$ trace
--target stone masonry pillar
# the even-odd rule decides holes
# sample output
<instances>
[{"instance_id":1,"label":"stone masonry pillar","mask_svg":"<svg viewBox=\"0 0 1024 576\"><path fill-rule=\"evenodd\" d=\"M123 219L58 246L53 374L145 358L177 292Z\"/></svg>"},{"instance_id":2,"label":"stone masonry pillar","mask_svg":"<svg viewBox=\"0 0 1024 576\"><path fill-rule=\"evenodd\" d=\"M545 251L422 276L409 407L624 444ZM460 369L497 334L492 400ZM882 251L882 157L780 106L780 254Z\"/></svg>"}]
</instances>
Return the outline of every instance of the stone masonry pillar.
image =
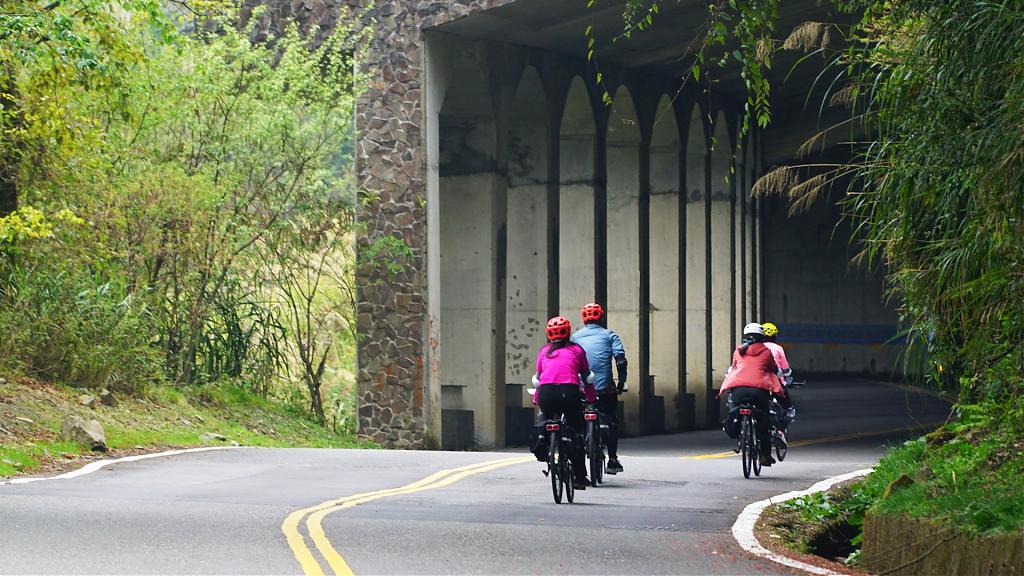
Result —
<instances>
[{"instance_id":1,"label":"stone masonry pillar","mask_svg":"<svg viewBox=\"0 0 1024 576\"><path fill-rule=\"evenodd\" d=\"M355 120L358 134L355 151L359 186L357 300L358 360L357 389L358 432L360 436L393 448L437 447L440 436L440 419L429 416L440 409L431 405L429 374L424 368L430 347L427 314L427 253L426 162L424 140L424 30L469 14L504 4L510 0L376 0L366 15L374 21L373 39L359 63L369 76L369 86L358 102ZM356 11L366 10L367 0L348 0Z\"/></svg>"}]
</instances>

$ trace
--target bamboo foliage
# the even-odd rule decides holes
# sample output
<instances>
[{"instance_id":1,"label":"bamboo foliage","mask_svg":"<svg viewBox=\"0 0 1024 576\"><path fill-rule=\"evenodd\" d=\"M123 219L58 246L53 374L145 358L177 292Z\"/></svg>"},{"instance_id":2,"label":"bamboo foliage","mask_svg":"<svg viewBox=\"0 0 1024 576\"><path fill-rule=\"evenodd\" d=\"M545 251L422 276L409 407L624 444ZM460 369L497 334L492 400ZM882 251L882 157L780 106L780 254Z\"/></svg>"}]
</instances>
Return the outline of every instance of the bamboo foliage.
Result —
<instances>
[{"instance_id":1,"label":"bamboo foliage","mask_svg":"<svg viewBox=\"0 0 1024 576\"><path fill-rule=\"evenodd\" d=\"M893 290L903 299L904 317L926 335L938 360L962 375L968 399L1021 391L1024 356L1020 343L1024 330L1024 275L1020 265L1024 255L1024 130L1024 81L1021 70L1024 59L1024 7L1020 3L978 0L930 1L916 0L886 4L885 11L870 5L858 30L859 46L842 57L858 68L856 108L875 114L876 128L873 143L858 150L853 164L862 194L848 196L847 208L863 225L865 259L886 265Z\"/></svg>"}]
</instances>

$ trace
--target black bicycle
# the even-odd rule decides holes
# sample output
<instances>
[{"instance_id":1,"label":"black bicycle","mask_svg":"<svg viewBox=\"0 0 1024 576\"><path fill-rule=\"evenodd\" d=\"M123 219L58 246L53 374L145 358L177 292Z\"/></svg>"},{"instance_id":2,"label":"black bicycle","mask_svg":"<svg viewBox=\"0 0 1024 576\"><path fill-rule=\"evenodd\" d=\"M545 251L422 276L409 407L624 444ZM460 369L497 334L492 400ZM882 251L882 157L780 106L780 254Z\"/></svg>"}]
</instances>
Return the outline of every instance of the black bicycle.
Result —
<instances>
[{"instance_id":1,"label":"black bicycle","mask_svg":"<svg viewBox=\"0 0 1024 576\"><path fill-rule=\"evenodd\" d=\"M587 455L589 463L590 483L594 487L603 482L603 477L606 458L604 440L604 431L608 429L608 424L603 422L603 416L595 409L589 408L584 411L584 419L586 423L586 433L585 442Z\"/></svg>"},{"instance_id":2,"label":"black bicycle","mask_svg":"<svg viewBox=\"0 0 1024 576\"><path fill-rule=\"evenodd\" d=\"M741 421L741 431L739 439L739 447L741 455L743 474L748 480L752 470L756 477L761 474L760 452L761 448L756 430L756 414L757 410L752 404L742 404L739 409Z\"/></svg>"},{"instance_id":3,"label":"black bicycle","mask_svg":"<svg viewBox=\"0 0 1024 576\"><path fill-rule=\"evenodd\" d=\"M548 436L548 445L547 468L544 472L550 479L553 497L555 502L560 504L564 494L569 504L574 501L574 477L572 465L570 459L574 433L567 423L564 416L557 420L547 420L543 423Z\"/></svg>"},{"instance_id":4,"label":"black bicycle","mask_svg":"<svg viewBox=\"0 0 1024 576\"><path fill-rule=\"evenodd\" d=\"M784 461L788 451L788 442L780 426L782 419L786 418L785 411L779 402L773 398L770 404L771 413L769 418L770 424L770 438L778 460L780 462Z\"/></svg>"}]
</instances>

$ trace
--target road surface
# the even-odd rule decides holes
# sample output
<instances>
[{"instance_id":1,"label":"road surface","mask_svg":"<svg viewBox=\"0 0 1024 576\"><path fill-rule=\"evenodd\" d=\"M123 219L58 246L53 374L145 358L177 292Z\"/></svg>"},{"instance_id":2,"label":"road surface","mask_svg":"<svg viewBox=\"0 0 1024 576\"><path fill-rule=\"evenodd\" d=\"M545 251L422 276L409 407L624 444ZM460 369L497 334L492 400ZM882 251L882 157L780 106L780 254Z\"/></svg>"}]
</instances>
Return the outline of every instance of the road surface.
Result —
<instances>
[{"instance_id":1,"label":"road surface","mask_svg":"<svg viewBox=\"0 0 1024 576\"><path fill-rule=\"evenodd\" d=\"M739 511L750 502L809 485L821 479L874 464L889 444L909 438L908 426L926 426L945 419L949 406L935 398L880 384L847 381L813 384L794 393L800 413L789 434L794 446L785 462L765 469L761 478L744 480L728 439L719 430L624 440L620 450L626 473L608 478L604 486L577 493L575 505L555 505L539 463L527 461L523 450L486 453L244 448L197 453L118 464L79 478L0 486L0 573L149 574L286 574L352 572L359 574L544 573L643 574L789 574L788 570L746 554L734 543L729 530ZM853 437L862 431L880 434Z\"/></svg>"}]
</instances>

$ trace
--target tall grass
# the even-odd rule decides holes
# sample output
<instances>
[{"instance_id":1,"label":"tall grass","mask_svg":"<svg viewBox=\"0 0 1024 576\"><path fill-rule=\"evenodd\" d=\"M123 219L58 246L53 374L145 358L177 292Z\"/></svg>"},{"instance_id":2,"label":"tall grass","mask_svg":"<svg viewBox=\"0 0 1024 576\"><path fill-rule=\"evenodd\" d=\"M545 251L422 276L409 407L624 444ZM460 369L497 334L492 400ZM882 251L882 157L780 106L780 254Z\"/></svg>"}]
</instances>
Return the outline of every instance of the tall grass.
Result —
<instances>
[{"instance_id":1,"label":"tall grass","mask_svg":"<svg viewBox=\"0 0 1024 576\"><path fill-rule=\"evenodd\" d=\"M138 393L148 386L164 381L162 355L152 344L155 337L150 311L144 303L131 296L114 280L94 276L84 272L77 274L67 271L56 271L45 266L12 268L0 264L5 273L0 285L0 324L5 330L0 342L0 363L39 379L96 389L103 388L121 392Z\"/></svg>"}]
</instances>

